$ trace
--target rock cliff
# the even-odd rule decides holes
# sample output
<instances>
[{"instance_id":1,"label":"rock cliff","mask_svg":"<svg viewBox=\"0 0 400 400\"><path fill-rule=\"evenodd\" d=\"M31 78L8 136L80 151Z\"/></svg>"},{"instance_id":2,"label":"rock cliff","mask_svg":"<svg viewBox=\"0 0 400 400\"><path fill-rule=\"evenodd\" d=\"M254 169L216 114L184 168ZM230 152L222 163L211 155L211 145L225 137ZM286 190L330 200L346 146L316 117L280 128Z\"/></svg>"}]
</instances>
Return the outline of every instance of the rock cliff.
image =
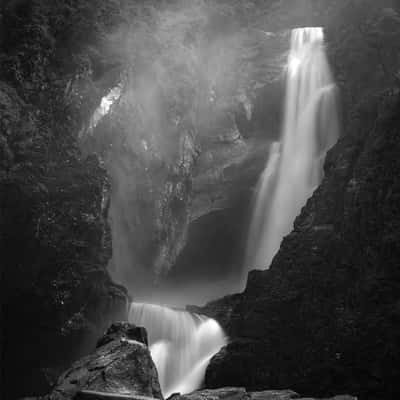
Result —
<instances>
[{"instance_id":1,"label":"rock cliff","mask_svg":"<svg viewBox=\"0 0 400 400\"><path fill-rule=\"evenodd\" d=\"M233 304L228 321L222 320L232 338L232 342L213 359L207 372L207 385L213 387L237 382L253 389L263 388L265 384L274 387L291 387L303 393L324 395L345 391L371 398L390 397L396 394L398 339L399 320L397 313L399 278L396 265L399 256L397 222L399 216L395 198L398 184L399 163L395 154L398 150L399 103L397 96L387 99L393 108L386 117L366 134L365 142L356 142L349 138L342 139L329 155L324 182L309 201L296 221L293 232L285 238L269 270L250 272L244 294L224 300L220 308L226 311L226 303ZM211 309L222 312L211 304ZM385 108L389 105L381 98Z\"/></svg>"},{"instance_id":2,"label":"rock cliff","mask_svg":"<svg viewBox=\"0 0 400 400\"><path fill-rule=\"evenodd\" d=\"M370 55L377 51L371 41L373 34L376 41L383 40L379 28L384 20L397 12L380 9L366 21L358 18L366 10L344 8L333 23L335 27L327 31L331 55L342 92L344 135L329 153L325 165L325 178L296 219L293 230L284 240L268 271L250 271L245 292L208 304L202 311L221 320L231 338L230 344L214 357L206 373L207 387L218 387L235 383L256 391L265 387L290 387L299 392L311 395L327 395L340 392L349 392L367 399L394 398L398 396L398 337L400 322L398 313L399 291L398 259L399 217L398 198L400 165L398 160L400 115L398 82L395 77L399 67L399 51L392 47L391 55L396 54L397 60L393 65L385 58L372 60ZM351 64L352 57L349 42L357 43L360 59L369 60L368 66L355 72ZM377 29L369 36L357 27L364 22ZM398 18L395 26L385 24L386 34L398 35ZM393 46L389 41L384 46Z\"/></svg>"},{"instance_id":3,"label":"rock cliff","mask_svg":"<svg viewBox=\"0 0 400 400\"><path fill-rule=\"evenodd\" d=\"M11 399L24 394L46 393L60 371L94 346L96 339L114 319L126 319L128 298L126 289L113 283L106 269L111 253L111 246L105 199L109 188L109 181L101 161L93 154L84 155L79 148L78 132L89 119L104 93L119 77L119 68L98 57L98 52L103 43L96 35L94 26L102 30L116 22L104 16L100 10L88 4L78 11L74 5L50 1L6 1L1 3L0 94L0 227L2 255L1 291L2 297L1 317L2 341L2 398ZM86 28L94 35L89 37ZM79 12L86 12L84 19Z\"/></svg>"},{"instance_id":4,"label":"rock cliff","mask_svg":"<svg viewBox=\"0 0 400 400\"><path fill-rule=\"evenodd\" d=\"M212 291L204 284L199 300L230 291L221 283L239 276L253 189L263 167L269 143L278 136L282 95L281 74L288 44L285 30L308 24L325 26L330 56L342 96L344 136L327 157L324 182L307 203L268 271L251 272L245 292L210 303L199 311L218 318L231 337L231 343L214 358L207 372L207 386L242 385L253 391L267 387L291 387L304 393L325 395L343 391L373 398L392 398L397 395L399 341L398 256L398 186L399 7L395 1L356 0L258 1L181 2L91 0L86 2L55 0L3 0L0 9L0 182L2 265L2 338L4 371L2 389L7 399L26 394L45 394L60 371L91 348L100 332L114 319L126 319L127 291L112 281L106 269L113 250L112 276L134 289L134 297L146 296L149 288L172 288L179 296L194 293L187 279L216 281ZM112 107L103 99L116 86L122 94ZM111 112L93 124L98 107Z\"/></svg>"}]
</instances>

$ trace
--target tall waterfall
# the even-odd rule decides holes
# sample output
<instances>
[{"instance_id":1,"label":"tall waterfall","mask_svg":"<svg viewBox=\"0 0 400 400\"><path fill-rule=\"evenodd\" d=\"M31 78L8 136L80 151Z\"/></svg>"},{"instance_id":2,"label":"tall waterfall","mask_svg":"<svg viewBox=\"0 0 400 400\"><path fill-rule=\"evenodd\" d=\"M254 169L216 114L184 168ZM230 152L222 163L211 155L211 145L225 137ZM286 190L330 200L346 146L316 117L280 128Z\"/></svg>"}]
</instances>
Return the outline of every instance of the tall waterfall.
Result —
<instances>
[{"instance_id":1,"label":"tall waterfall","mask_svg":"<svg viewBox=\"0 0 400 400\"><path fill-rule=\"evenodd\" d=\"M291 46L288 58L285 107L283 128L280 142L271 147L269 160L258 185L256 204L250 228L247 250L246 267L266 269L279 248L282 238L292 230L294 219L298 215L315 188L319 185L323 176L323 164L327 150L337 141L339 130L338 115L336 101L336 87L332 77L324 46L324 33L322 28L301 28L292 30L291 39Z\"/></svg>"},{"instance_id":2,"label":"tall waterfall","mask_svg":"<svg viewBox=\"0 0 400 400\"><path fill-rule=\"evenodd\" d=\"M130 321L136 325L144 327L148 330L150 351L158 371L161 388L165 397L177 392L184 394L198 389L202 383L207 365L212 356L218 352L227 342L223 331L219 324L214 320L203 316L156 305L140 303L132 303L130 313Z\"/></svg>"}]
</instances>

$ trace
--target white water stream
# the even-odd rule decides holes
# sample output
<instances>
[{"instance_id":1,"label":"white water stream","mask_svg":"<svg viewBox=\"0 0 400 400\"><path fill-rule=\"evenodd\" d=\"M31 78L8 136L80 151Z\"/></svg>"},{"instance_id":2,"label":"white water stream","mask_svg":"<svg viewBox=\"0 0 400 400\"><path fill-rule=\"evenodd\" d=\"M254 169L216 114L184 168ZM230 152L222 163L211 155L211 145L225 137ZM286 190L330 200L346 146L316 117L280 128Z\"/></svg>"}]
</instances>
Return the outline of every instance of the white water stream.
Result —
<instances>
[{"instance_id":1,"label":"white water stream","mask_svg":"<svg viewBox=\"0 0 400 400\"><path fill-rule=\"evenodd\" d=\"M132 303L129 320L136 325L145 327L149 336L150 352L157 368L162 391L165 398L174 393L189 393L199 388L203 381L206 368L212 356L218 352L226 343L226 337L221 327L215 320L199 315L162 306L142 303Z\"/></svg>"},{"instance_id":2,"label":"white water stream","mask_svg":"<svg viewBox=\"0 0 400 400\"><path fill-rule=\"evenodd\" d=\"M249 234L246 258L246 268L268 268L283 239L292 229L294 220L323 177L323 165L326 153L338 138L339 128L336 100L336 89L329 66L324 45L324 33L322 28L299 28L292 31L290 52L288 58L284 120L281 142L271 147L269 160L257 188L257 197Z\"/></svg>"},{"instance_id":3,"label":"white water stream","mask_svg":"<svg viewBox=\"0 0 400 400\"><path fill-rule=\"evenodd\" d=\"M331 74L324 47L324 34L322 28L303 28L293 30L291 38L291 47L288 59L286 97L284 115L284 122L281 141L272 145L268 162L258 184L256 204L250 230L247 254L247 267L267 268L280 245L282 238L291 231L294 220L309 197L321 181L323 173L323 164L327 150L336 142L339 131L335 87ZM130 313L130 322L147 329L151 354L156 365L162 390L165 397L177 392L188 393L197 389L201 386L209 359L226 344L226 337L221 327L215 320L202 316L157 305L138 303L132 303ZM121 93L111 94L110 101L103 103L99 115L109 110L109 102Z\"/></svg>"}]
</instances>

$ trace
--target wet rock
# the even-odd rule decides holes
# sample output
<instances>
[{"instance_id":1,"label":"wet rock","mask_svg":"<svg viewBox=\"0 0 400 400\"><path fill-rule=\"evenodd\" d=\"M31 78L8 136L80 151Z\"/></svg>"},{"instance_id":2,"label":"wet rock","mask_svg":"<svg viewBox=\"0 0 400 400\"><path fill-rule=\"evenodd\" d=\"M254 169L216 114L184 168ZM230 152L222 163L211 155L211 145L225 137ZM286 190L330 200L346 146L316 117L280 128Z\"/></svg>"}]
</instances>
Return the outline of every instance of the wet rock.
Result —
<instances>
[{"instance_id":1,"label":"wet rock","mask_svg":"<svg viewBox=\"0 0 400 400\"><path fill-rule=\"evenodd\" d=\"M363 133L362 138L356 135L343 137L329 154L325 166L326 179L309 200L294 224L294 230L285 238L269 270L250 272L245 293L209 305L197 311L222 320L232 341L212 359L206 373L206 386L211 387L239 384L255 391L265 387L291 387L296 391L321 397L347 391L362 396L393 398L398 392L395 382L399 379L398 369L392 367L399 363L399 346L396 333L400 330L397 309L400 278L398 272L399 247L398 242L400 213L395 201L399 195L400 163L396 155L400 148L398 133L399 119L399 101L396 95L382 94L373 100L364 119L360 118L352 127ZM229 322L218 311L222 309L229 309ZM369 122L371 109L375 109L376 119Z\"/></svg>"},{"instance_id":2,"label":"wet rock","mask_svg":"<svg viewBox=\"0 0 400 400\"><path fill-rule=\"evenodd\" d=\"M237 316L234 315L235 310L237 303L241 301L241 297L238 293L233 295L228 295L221 299L207 303L206 305L202 307L191 305L186 306L187 311L194 313L206 315L216 319L225 331L231 331L230 326Z\"/></svg>"},{"instance_id":3,"label":"wet rock","mask_svg":"<svg viewBox=\"0 0 400 400\"><path fill-rule=\"evenodd\" d=\"M86 47L86 39L79 40L79 50L71 43L62 45L52 27L55 20L61 25L69 19L62 15L62 7L47 2L5 1L11 8L1 5L3 17L0 21L1 40L0 60L0 233L2 245L2 270L1 291L2 295L1 326L3 343L2 360L8 367L2 371L1 394L6 400L29 394L45 394L53 386L59 374L73 362L93 349L98 338L113 321L127 319L128 294L124 288L112 282L106 268L111 254L111 240L107 217L107 202L103 201L109 189L108 177L92 148L89 157L80 150L78 133L111 85L119 78L119 67L114 63L113 71L104 70L95 77L93 65L87 54L95 52L95 46ZM73 22L67 37L77 28ZM97 18L94 13L88 13L85 18ZM30 327L28 336L25 330L26 325Z\"/></svg>"},{"instance_id":4,"label":"wet rock","mask_svg":"<svg viewBox=\"0 0 400 400\"><path fill-rule=\"evenodd\" d=\"M112 393L108 393L95 391L86 390L82 390L76 395L74 400L152 400L155 398L150 397L135 395L124 395Z\"/></svg>"},{"instance_id":5,"label":"wet rock","mask_svg":"<svg viewBox=\"0 0 400 400\"><path fill-rule=\"evenodd\" d=\"M301 396L295 392L290 390L266 390L268 391L255 392L251 392L249 393L250 397L250 400L286 400L297 399Z\"/></svg>"},{"instance_id":6,"label":"wet rock","mask_svg":"<svg viewBox=\"0 0 400 400\"><path fill-rule=\"evenodd\" d=\"M98 347L94 353L77 361L65 373L61 375L56 386L46 400L66 400L73 399L81 390L96 392L107 393L111 395L140 396L163 399L160 387L156 368L151 358L149 350L145 344L129 338L139 336L142 341L146 336L141 329L127 323L119 323L112 326L104 337L99 343ZM76 398L99 398L92 394L82 393Z\"/></svg>"},{"instance_id":7,"label":"wet rock","mask_svg":"<svg viewBox=\"0 0 400 400\"><path fill-rule=\"evenodd\" d=\"M108 329L106 333L98 342L96 348L100 347L105 345L114 340L123 339L134 340L144 344L147 346L148 342L147 332L145 328L136 326L126 322L118 322L113 324Z\"/></svg>"},{"instance_id":8,"label":"wet rock","mask_svg":"<svg viewBox=\"0 0 400 400\"><path fill-rule=\"evenodd\" d=\"M227 387L211 390L207 389L198 391L185 395L179 396L183 400L243 400L248 400L248 395L245 388L235 387Z\"/></svg>"},{"instance_id":9,"label":"wet rock","mask_svg":"<svg viewBox=\"0 0 400 400\"><path fill-rule=\"evenodd\" d=\"M315 398L303 398L297 393L291 390L269 390L254 392L248 392L245 388L237 387L223 387L225 388L199 390L189 394L183 395L175 394L170 396L168 400L295 400L293 399L302 400L318 400ZM325 400L357 400L355 397L347 395L341 395L324 399Z\"/></svg>"}]
</instances>

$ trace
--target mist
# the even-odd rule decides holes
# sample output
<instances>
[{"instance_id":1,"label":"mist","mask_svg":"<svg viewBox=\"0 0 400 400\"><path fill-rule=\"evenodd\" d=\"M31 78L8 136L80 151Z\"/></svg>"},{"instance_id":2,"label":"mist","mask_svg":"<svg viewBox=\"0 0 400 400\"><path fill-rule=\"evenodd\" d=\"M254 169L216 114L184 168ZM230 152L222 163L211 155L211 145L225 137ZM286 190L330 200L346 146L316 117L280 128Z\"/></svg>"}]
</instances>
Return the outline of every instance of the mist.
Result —
<instances>
[{"instance_id":1,"label":"mist","mask_svg":"<svg viewBox=\"0 0 400 400\"><path fill-rule=\"evenodd\" d=\"M165 302L176 305L192 302L202 303L224 293L239 289L242 284L240 267L229 276L215 276L209 267L204 266L204 277L197 274L192 280L188 271L175 283L168 277L186 243L191 217L190 212L193 176L196 172L198 155L214 141L232 140L229 136L236 128L234 113L240 111L250 119L252 112L252 91L245 85L255 68L247 60L257 55L256 44L260 39L267 40L265 34L238 26L228 11L217 4L194 0L180 2L155 8L149 4L140 23L126 24L119 30L111 33L104 51L126 66L118 84L118 96L111 96L112 101L95 112L92 136L106 149L105 164L110 178L111 190L109 213L113 247L113 255L108 267L114 280L131 289L135 299ZM99 112L106 118L99 118ZM226 129L227 123L233 126Z\"/></svg>"}]
</instances>

